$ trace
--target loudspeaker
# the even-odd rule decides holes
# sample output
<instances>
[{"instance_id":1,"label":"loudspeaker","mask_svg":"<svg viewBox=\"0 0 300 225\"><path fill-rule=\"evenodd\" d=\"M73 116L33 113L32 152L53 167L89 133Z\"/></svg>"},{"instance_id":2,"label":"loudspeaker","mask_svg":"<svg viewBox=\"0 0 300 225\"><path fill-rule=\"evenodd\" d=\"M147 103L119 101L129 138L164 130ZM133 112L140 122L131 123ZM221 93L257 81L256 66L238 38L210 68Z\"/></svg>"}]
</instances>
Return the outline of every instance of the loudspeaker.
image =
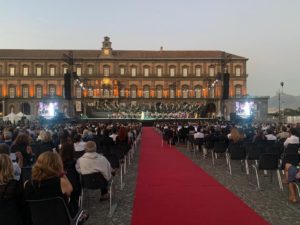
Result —
<instances>
[{"instance_id":1,"label":"loudspeaker","mask_svg":"<svg viewBox=\"0 0 300 225\"><path fill-rule=\"evenodd\" d=\"M66 73L64 76L64 95L66 100L71 100L71 75L70 73Z\"/></svg>"},{"instance_id":2,"label":"loudspeaker","mask_svg":"<svg viewBox=\"0 0 300 225\"><path fill-rule=\"evenodd\" d=\"M222 94L223 99L228 99L229 97L229 80L230 76L229 73L225 73L223 77L223 96Z\"/></svg>"}]
</instances>

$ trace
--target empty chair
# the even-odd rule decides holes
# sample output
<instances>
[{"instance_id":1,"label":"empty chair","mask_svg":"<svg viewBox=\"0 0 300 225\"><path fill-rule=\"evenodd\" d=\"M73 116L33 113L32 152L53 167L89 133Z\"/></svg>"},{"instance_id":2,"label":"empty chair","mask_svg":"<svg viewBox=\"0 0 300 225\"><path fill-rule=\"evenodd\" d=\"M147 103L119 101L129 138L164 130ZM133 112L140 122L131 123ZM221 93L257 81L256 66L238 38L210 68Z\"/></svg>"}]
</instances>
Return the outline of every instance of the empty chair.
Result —
<instances>
[{"instance_id":1,"label":"empty chair","mask_svg":"<svg viewBox=\"0 0 300 225\"><path fill-rule=\"evenodd\" d=\"M251 145L247 147L246 146L247 153L245 162L246 168L246 173L249 174L249 160L251 160L255 162L255 165L258 165L258 161L260 157L260 156L263 152L264 151L263 146L257 145Z\"/></svg>"},{"instance_id":2,"label":"empty chair","mask_svg":"<svg viewBox=\"0 0 300 225\"><path fill-rule=\"evenodd\" d=\"M280 189L283 190L283 188L280 173L278 163L278 158L277 154L267 153L263 153L260 157L258 166L256 165L252 165L252 166L255 170L257 181L257 185L258 189L260 189L260 185L258 173L258 170L263 170L272 171L276 170ZM271 174L271 180L272 178L272 172Z\"/></svg>"},{"instance_id":3,"label":"empty chair","mask_svg":"<svg viewBox=\"0 0 300 225\"><path fill-rule=\"evenodd\" d=\"M246 150L244 146L240 143L231 143L228 148L228 152L226 154L226 161L227 159L230 174L232 174L231 161L232 160L240 160L242 164L243 162L246 158Z\"/></svg>"},{"instance_id":4,"label":"empty chair","mask_svg":"<svg viewBox=\"0 0 300 225\"><path fill-rule=\"evenodd\" d=\"M53 198L37 200L27 200L30 209L31 217L33 225L42 225L40 224L47 225L74 225L78 224L81 216L83 212L81 209L74 218L71 218L71 216L67 207L64 201L65 200L60 197L57 197Z\"/></svg>"},{"instance_id":5,"label":"empty chair","mask_svg":"<svg viewBox=\"0 0 300 225\"><path fill-rule=\"evenodd\" d=\"M111 216L113 212L116 207L116 205L112 206L112 193L113 181L112 179L108 182L100 172L96 172L98 173L87 174L85 175L81 175L82 194L81 198L81 206L82 206L84 201L88 203L88 199L87 194L88 194L88 190L101 190L101 196L102 196L108 192L109 196L109 213Z\"/></svg>"}]
</instances>

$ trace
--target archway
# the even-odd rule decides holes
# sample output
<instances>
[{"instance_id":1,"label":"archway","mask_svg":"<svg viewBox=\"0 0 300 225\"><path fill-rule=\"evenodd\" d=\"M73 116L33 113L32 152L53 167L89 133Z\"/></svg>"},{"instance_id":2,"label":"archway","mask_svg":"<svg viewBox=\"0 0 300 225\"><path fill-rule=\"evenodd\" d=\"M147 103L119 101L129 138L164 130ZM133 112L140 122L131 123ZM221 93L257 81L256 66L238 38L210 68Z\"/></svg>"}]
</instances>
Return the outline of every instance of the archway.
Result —
<instances>
[{"instance_id":1,"label":"archway","mask_svg":"<svg viewBox=\"0 0 300 225\"><path fill-rule=\"evenodd\" d=\"M23 114L30 115L31 113L31 108L29 103L22 103L21 106L21 110Z\"/></svg>"}]
</instances>

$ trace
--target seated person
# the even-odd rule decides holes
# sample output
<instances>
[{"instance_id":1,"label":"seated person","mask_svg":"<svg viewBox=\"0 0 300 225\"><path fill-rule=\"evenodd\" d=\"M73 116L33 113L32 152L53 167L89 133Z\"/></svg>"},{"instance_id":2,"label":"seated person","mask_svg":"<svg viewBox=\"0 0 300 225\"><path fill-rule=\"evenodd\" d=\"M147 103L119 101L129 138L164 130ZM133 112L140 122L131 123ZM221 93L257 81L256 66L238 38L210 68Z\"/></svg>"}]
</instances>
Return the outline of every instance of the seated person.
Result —
<instances>
[{"instance_id":1,"label":"seated person","mask_svg":"<svg viewBox=\"0 0 300 225\"><path fill-rule=\"evenodd\" d=\"M295 203L297 202L296 193L296 184L295 186L294 182L300 182L300 172L299 167L296 167L288 163L285 166L285 167L287 171L288 182L289 190L289 201L293 202L291 203Z\"/></svg>"},{"instance_id":2,"label":"seated person","mask_svg":"<svg viewBox=\"0 0 300 225\"><path fill-rule=\"evenodd\" d=\"M78 159L76 165L76 169L80 174L84 175L89 174L96 173L100 172L108 182L111 179L112 175L112 169L110 164L108 160L102 155L97 153L96 150L97 150L96 143L93 141L87 141L85 147L85 152L83 156ZM101 195L103 199L107 198L108 196L108 183L107 183L101 187Z\"/></svg>"},{"instance_id":3,"label":"seated person","mask_svg":"<svg viewBox=\"0 0 300 225\"><path fill-rule=\"evenodd\" d=\"M72 186L70 182L64 173L63 164L61 158L58 154L53 152L48 151L41 154L32 168L32 174L31 179L26 181L24 184L24 195L26 200L34 200L45 199L55 197L62 197L65 201L68 206L68 198L70 197L73 190Z\"/></svg>"},{"instance_id":4,"label":"seated person","mask_svg":"<svg viewBox=\"0 0 300 225\"><path fill-rule=\"evenodd\" d=\"M297 131L295 128L291 128L290 131L290 136L285 140L284 145L285 149L289 144L299 144L299 139L296 135Z\"/></svg>"},{"instance_id":5,"label":"seated person","mask_svg":"<svg viewBox=\"0 0 300 225\"><path fill-rule=\"evenodd\" d=\"M11 157L9 158L12 160L14 173L14 179L19 180L20 180L21 173L21 169L23 166L23 158L21 153L19 152L14 153L10 154L9 147L7 144L3 143L1 143L0 146L0 154L5 154Z\"/></svg>"},{"instance_id":6,"label":"seated person","mask_svg":"<svg viewBox=\"0 0 300 225\"><path fill-rule=\"evenodd\" d=\"M1 224L12 225L21 225L22 223L21 213L20 210L22 206L21 197L21 189L18 181L14 179L14 173L13 164L11 160L7 154L0 154L0 208L0 212Z\"/></svg>"}]
</instances>

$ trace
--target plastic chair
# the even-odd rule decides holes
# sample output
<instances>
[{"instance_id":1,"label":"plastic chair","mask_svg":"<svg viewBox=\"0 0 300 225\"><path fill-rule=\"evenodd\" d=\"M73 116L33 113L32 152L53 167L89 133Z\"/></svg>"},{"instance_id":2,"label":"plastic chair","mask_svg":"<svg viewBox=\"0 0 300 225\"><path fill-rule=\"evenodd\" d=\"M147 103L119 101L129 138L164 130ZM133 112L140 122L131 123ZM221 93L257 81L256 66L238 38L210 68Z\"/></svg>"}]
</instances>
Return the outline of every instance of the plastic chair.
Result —
<instances>
[{"instance_id":1,"label":"plastic chair","mask_svg":"<svg viewBox=\"0 0 300 225\"><path fill-rule=\"evenodd\" d=\"M79 222L80 216L81 216L83 212L82 208L73 219L71 216L67 207L64 201L61 197L56 197L54 198L45 199L37 200L27 200L30 210L33 225L68 225L77 225Z\"/></svg>"},{"instance_id":2,"label":"plastic chair","mask_svg":"<svg viewBox=\"0 0 300 225\"><path fill-rule=\"evenodd\" d=\"M232 175L231 160L240 160L242 164L244 160L245 162L246 156L246 150L244 146L241 144L239 143L233 144L234 143L230 144L228 148L228 152L226 154L226 159L228 164L230 175Z\"/></svg>"},{"instance_id":3,"label":"plastic chair","mask_svg":"<svg viewBox=\"0 0 300 225\"><path fill-rule=\"evenodd\" d=\"M225 142L215 142L214 145L214 147L211 152L212 154L212 163L214 167L215 163L215 156L217 160L217 154L220 153L226 153L227 149L226 144Z\"/></svg>"},{"instance_id":4,"label":"plastic chair","mask_svg":"<svg viewBox=\"0 0 300 225\"><path fill-rule=\"evenodd\" d=\"M108 194L109 192L109 215L111 216L116 208L117 205L115 203L113 206L112 201L112 193L113 183L113 179L112 179L108 182L100 172L96 172L98 173L87 174L85 175L81 175L82 194L81 197L81 207L86 199L88 205L88 197L85 196L88 194L88 190L99 190L108 188L109 189Z\"/></svg>"},{"instance_id":5,"label":"plastic chair","mask_svg":"<svg viewBox=\"0 0 300 225\"><path fill-rule=\"evenodd\" d=\"M276 170L280 189L283 190L283 187L280 174L278 163L278 158L277 154L265 153L261 155L259 161L259 166L253 165L252 166L255 170L257 181L257 185L258 189L260 189L260 185L258 173L258 170L263 170L272 171ZM271 174L271 182L272 180L272 172Z\"/></svg>"}]
</instances>

